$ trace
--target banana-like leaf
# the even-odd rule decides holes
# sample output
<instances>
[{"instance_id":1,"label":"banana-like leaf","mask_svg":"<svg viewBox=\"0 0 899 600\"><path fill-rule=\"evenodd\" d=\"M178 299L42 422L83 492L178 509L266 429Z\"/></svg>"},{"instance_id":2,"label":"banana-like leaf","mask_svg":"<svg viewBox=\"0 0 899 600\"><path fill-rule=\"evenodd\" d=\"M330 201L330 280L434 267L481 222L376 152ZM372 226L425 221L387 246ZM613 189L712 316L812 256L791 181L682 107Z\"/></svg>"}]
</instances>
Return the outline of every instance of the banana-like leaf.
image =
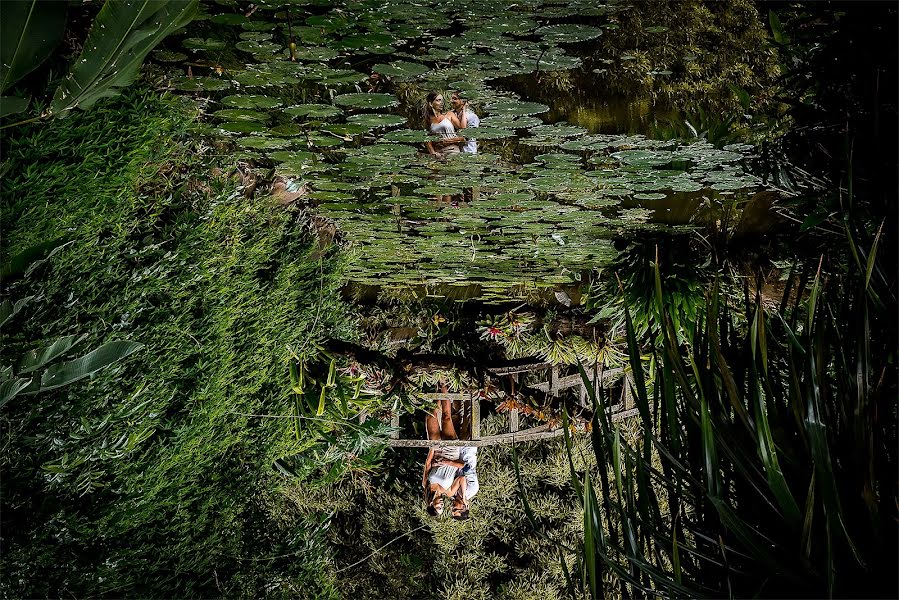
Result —
<instances>
[{"instance_id":1,"label":"banana-like leaf","mask_svg":"<svg viewBox=\"0 0 899 600\"><path fill-rule=\"evenodd\" d=\"M0 408L2 408L8 401L12 399L29 385L33 380L29 378L20 378L16 379L11 379L0 383Z\"/></svg>"},{"instance_id":2,"label":"banana-like leaf","mask_svg":"<svg viewBox=\"0 0 899 600\"><path fill-rule=\"evenodd\" d=\"M77 107L88 108L101 99L117 94L120 88L130 85L138 75L140 66L148 53L169 34L189 23L197 12L198 0L171 0L165 3L154 0L108 0L96 17L84 45L84 50L56 92L50 106L50 114L60 116Z\"/></svg>"},{"instance_id":3,"label":"banana-like leaf","mask_svg":"<svg viewBox=\"0 0 899 600\"><path fill-rule=\"evenodd\" d=\"M45 61L59 44L64 32L66 19L67 3L54 0L4 0L2 4L2 20L0 20L0 93L4 92Z\"/></svg>"},{"instance_id":4,"label":"banana-like leaf","mask_svg":"<svg viewBox=\"0 0 899 600\"><path fill-rule=\"evenodd\" d=\"M33 299L33 296L29 296L19 300L14 303L9 300L4 300L0 305L0 326L2 326L10 319L14 316L29 302Z\"/></svg>"},{"instance_id":5,"label":"banana-like leaf","mask_svg":"<svg viewBox=\"0 0 899 600\"><path fill-rule=\"evenodd\" d=\"M45 391L67 385L89 376L103 368L121 360L142 348L143 344L123 340L109 342L87 354L74 360L51 366L42 376L40 391Z\"/></svg>"},{"instance_id":6,"label":"banana-like leaf","mask_svg":"<svg viewBox=\"0 0 899 600\"><path fill-rule=\"evenodd\" d=\"M19 374L29 373L42 367L67 352L75 345L84 339L87 335L70 335L58 339L49 346L32 350L23 355L19 362L18 369Z\"/></svg>"},{"instance_id":7,"label":"banana-like leaf","mask_svg":"<svg viewBox=\"0 0 899 600\"><path fill-rule=\"evenodd\" d=\"M24 112L27 108L30 102L30 97L24 98L13 96L0 96L0 118L4 118L10 115Z\"/></svg>"}]
</instances>

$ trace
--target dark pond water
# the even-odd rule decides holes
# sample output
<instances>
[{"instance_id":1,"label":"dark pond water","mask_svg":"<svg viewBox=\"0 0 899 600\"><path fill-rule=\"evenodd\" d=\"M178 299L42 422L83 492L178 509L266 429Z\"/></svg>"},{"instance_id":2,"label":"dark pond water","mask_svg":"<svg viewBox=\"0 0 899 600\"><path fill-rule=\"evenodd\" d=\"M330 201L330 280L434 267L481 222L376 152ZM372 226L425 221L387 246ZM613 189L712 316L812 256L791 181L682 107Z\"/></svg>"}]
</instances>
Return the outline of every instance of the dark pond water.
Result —
<instances>
[{"instance_id":1,"label":"dark pond water","mask_svg":"<svg viewBox=\"0 0 899 600\"><path fill-rule=\"evenodd\" d=\"M392 286L414 286L439 297L497 299L564 285L617 259L616 241L647 231L678 235L715 220L723 207L737 208L766 187L752 169L753 147L738 143L717 147L702 139L658 139L658 123L676 118L676 112L641 98L604 98L590 92L590 75L583 58L620 8L571 3L563 16L578 23L558 23L560 7L552 3L525 13L516 5L492 7L489 21L459 15L453 8L387 1L364 6L310 7L290 13L263 6L249 14L215 4L206 5L208 15L154 57L170 74L165 85L196 97L207 115L203 133L233 140L237 156L262 169L271 168L321 216L333 221L351 248L350 284L361 293ZM421 152L429 137L419 121L426 92L462 90L481 119L481 127L461 132L478 143L478 152L437 160ZM575 82L565 89L548 85L552 73Z\"/></svg>"}]
</instances>

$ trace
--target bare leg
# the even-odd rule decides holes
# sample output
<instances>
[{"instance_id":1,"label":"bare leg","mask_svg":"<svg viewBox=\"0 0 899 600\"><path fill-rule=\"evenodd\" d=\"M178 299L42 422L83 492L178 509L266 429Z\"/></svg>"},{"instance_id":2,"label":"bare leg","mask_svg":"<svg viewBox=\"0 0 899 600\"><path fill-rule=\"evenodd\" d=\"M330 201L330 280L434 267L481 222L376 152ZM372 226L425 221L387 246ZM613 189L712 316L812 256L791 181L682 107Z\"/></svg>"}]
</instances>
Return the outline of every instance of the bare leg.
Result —
<instances>
[{"instance_id":1,"label":"bare leg","mask_svg":"<svg viewBox=\"0 0 899 600\"><path fill-rule=\"evenodd\" d=\"M438 409L435 405L434 411L426 417L426 424L427 438L430 440L437 440L441 439L440 423L437 415Z\"/></svg>"},{"instance_id":2,"label":"bare leg","mask_svg":"<svg viewBox=\"0 0 899 600\"><path fill-rule=\"evenodd\" d=\"M452 419L452 410L450 400L441 400L442 420L442 439L448 440L449 439L458 439Z\"/></svg>"}]
</instances>

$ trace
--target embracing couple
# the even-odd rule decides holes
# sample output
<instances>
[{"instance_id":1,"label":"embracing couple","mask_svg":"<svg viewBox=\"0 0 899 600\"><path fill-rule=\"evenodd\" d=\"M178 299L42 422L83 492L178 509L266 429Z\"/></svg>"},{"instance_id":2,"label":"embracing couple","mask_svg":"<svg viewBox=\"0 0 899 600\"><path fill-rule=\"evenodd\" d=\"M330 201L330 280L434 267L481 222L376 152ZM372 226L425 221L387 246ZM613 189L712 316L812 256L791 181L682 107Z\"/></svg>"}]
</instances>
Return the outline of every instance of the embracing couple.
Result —
<instances>
[{"instance_id":1,"label":"embracing couple","mask_svg":"<svg viewBox=\"0 0 899 600\"><path fill-rule=\"evenodd\" d=\"M467 140L458 134L458 130L478 127L480 123L479 119L458 92L451 95L451 104L452 110L444 113L444 99L441 93L431 92L427 95L423 121L424 129L431 134L438 135L443 139L426 143L427 149L430 154L442 158L462 152L469 153L477 153L477 142L473 140Z\"/></svg>"},{"instance_id":2,"label":"embracing couple","mask_svg":"<svg viewBox=\"0 0 899 600\"><path fill-rule=\"evenodd\" d=\"M479 487L476 470L477 464L477 448L473 446L444 446L432 448L429 452L424 467L422 483L426 508L429 515L437 516L443 513L445 497L451 501L452 518L461 520L468 518L470 500L477 494ZM452 408L450 400L440 400L433 413L427 416L425 423L429 440L454 440L458 439L452 417ZM441 393L446 393L446 386L442 385Z\"/></svg>"}]
</instances>

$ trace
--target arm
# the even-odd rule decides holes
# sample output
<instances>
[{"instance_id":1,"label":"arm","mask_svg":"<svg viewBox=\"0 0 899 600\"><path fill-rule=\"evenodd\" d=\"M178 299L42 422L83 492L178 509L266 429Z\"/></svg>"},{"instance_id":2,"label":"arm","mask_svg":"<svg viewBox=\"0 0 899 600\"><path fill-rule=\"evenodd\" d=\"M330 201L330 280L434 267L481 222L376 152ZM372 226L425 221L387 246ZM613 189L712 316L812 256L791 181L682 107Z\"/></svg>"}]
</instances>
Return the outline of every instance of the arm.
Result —
<instances>
[{"instance_id":1,"label":"arm","mask_svg":"<svg viewBox=\"0 0 899 600\"><path fill-rule=\"evenodd\" d=\"M460 115L458 115L459 123L459 127L457 128L463 129L468 127L467 108L464 104Z\"/></svg>"},{"instance_id":2,"label":"arm","mask_svg":"<svg viewBox=\"0 0 899 600\"><path fill-rule=\"evenodd\" d=\"M448 490L447 495L452 498L456 496L461 491L462 500L465 501L465 495L467 487L467 482L465 476L458 476L454 481L450 489Z\"/></svg>"},{"instance_id":3,"label":"arm","mask_svg":"<svg viewBox=\"0 0 899 600\"><path fill-rule=\"evenodd\" d=\"M429 452L424 465L424 469L422 479L422 487L426 486L428 474L431 468L431 465L433 461L434 449L432 448Z\"/></svg>"},{"instance_id":4,"label":"arm","mask_svg":"<svg viewBox=\"0 0 899 600\"><path fill-rule=\"evenodd\" d=\"M450 121L456 130L465 127L459 117L455 112L451 111L447 113L446 112L446 116Z\"/></svg>"},{"instance_id":5,"label":"arm","mask_svg":"<svg viewBox=\"0 0 899 600\"><path fill-rule=\"evenodd\" d=\"M429 154L433 155L437 153L435 149L434 148L434 143L430 142L426 142L425 145ZM429 454L429 458L430 460L430 456Z\"/></svg>"}]
</instances>

